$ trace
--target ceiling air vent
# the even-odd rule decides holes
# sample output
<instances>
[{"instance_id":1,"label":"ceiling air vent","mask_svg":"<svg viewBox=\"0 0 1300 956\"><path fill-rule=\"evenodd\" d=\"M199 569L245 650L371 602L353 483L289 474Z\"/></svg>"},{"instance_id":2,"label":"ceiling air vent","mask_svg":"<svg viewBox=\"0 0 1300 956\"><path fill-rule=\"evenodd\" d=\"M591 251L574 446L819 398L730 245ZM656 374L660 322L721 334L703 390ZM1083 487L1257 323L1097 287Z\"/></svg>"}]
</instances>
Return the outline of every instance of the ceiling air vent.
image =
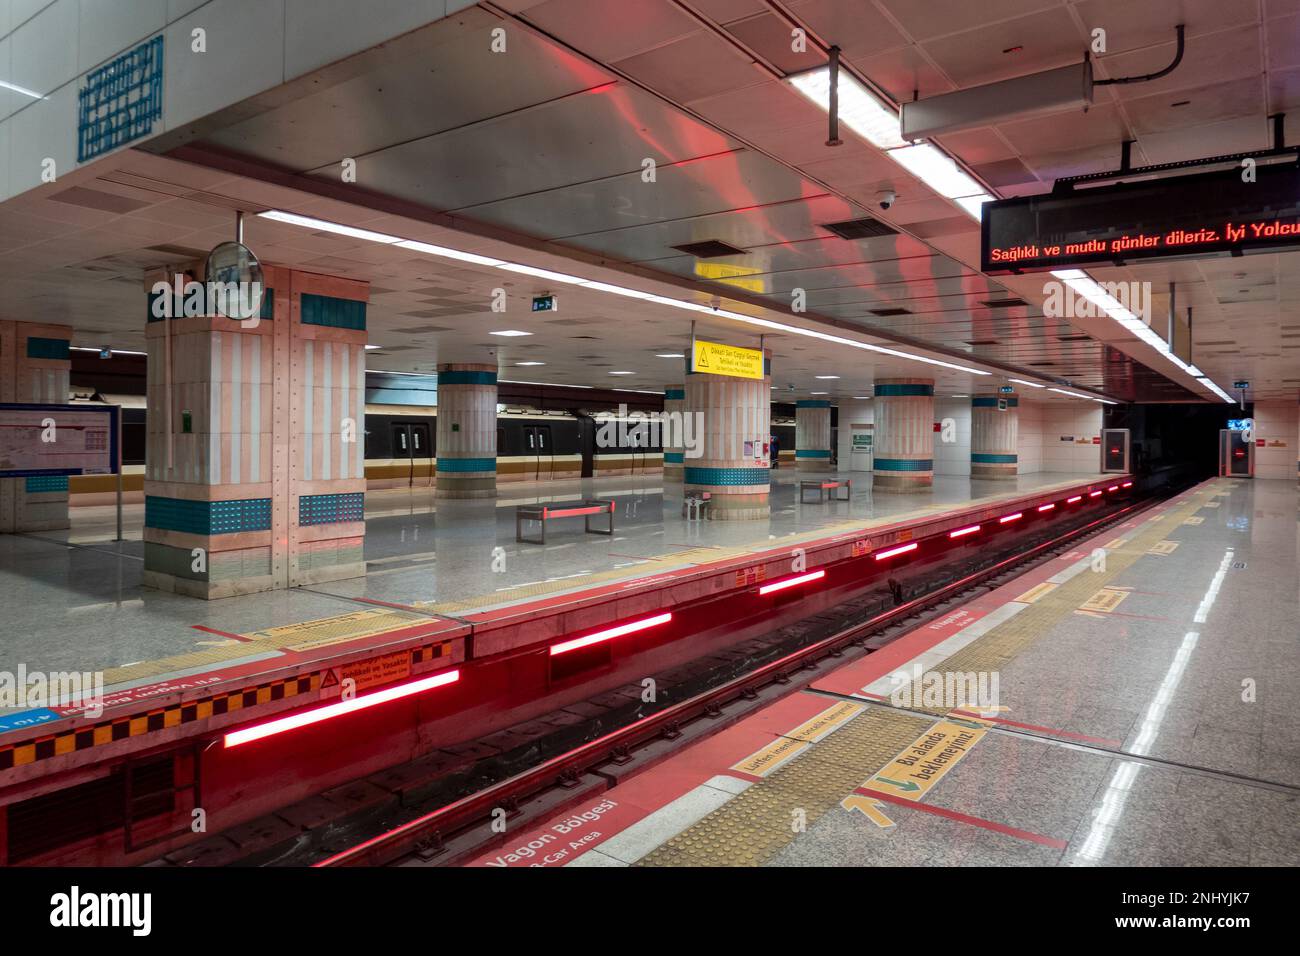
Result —
<instances>
[{"instance_id":1,"label":"ceiling air vent","mask_svg":"<svg viewBox=\"0 0 1300 956\"><path fill-rule=\"evenodd\" d=\"M1067 335L1061 335L1057 336L1058 340L1063 342L1074 341L1086 341L1091 338L1086 334L1069 334Z\"/></svg>"},{"instance_id":2,"label":"ceiling air vent","mask_svg":"<svg viewBox=\"0 0 1300 956\"><path fill-rule=\"evenodd\" d=\"M896 308L872 309L868 310L873 316L884 317L912 314L910 310L905 308Z\"/></svg>"},{"instance_id":3,"label":"ceiling air vent","mask_svg":"<svg viewBox=\"0 0 1300 956\"><path fill-rule=\"evenodd\" d=\"M747 251L718 240L705 240L670 247L696 258L705 259L732 256L745 255Z\"/></svg>"},{"instance_id":4,"label":"ceiling air vent","mask_svg":"<svg viewBox=\"0 0 1300 956\"><path fill-rule=\"evenodd\" d=\"M880 237L897 234L897 231L884 223L870 217L827 224L821 224L823 228L846 240L856 240Z\"/></svg>"},{"instance_id":5,"label":"ceiling air vent","mask_svg":"<svg viewBox=\"0 0 1300 956\"><path fill-rule=\"evenodd\" d=\"M980 304L989 309L994 309L1027 306L1029 303L1021 298L1016 297L1006 299L982 301Z\"/></svg>"},{"instance_id":6,"label":"ceiling air vent","mask_svg":"<svg viewBox=\"0 0 1300 956\"><path fill-rule=\"evenodd\" d=\"M998 344L998 341L994 339L983 339L979 340L969 340L966 344L973 346L993 346Z\"/></svg>"}]
</instances>

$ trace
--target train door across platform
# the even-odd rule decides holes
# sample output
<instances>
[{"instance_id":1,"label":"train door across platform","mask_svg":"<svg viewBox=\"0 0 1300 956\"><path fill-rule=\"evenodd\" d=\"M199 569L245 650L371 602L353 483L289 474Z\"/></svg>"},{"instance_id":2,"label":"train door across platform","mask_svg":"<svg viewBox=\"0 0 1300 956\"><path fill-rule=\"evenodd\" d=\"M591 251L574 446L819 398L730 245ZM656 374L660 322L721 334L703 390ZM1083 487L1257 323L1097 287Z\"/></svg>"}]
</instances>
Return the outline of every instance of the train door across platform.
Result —
<instances>
[{"instance_id":1,"label":"train door across platform","mask_svg":"<svg viewBox=\"0 0 1300 956\"><path fill-rule=\"evenodd\" d=\"M526 459L524 475L524 480L537 480L550 477L550 465L552 452L551 425L524 426L524 452Z\"/></svg>"},{"instance_id":2,"label":"train door across platform","mask_svg":"<svg viewBox=\"0 0 1300 956\"><path fill-rule=\"evenodd\" d=\"M430 428L427 423L393 423L392 428L392 458L407 465L408 486L414 486L416 477L423 479L431 478L433 464Z\"/></svg>"}]
</instances>

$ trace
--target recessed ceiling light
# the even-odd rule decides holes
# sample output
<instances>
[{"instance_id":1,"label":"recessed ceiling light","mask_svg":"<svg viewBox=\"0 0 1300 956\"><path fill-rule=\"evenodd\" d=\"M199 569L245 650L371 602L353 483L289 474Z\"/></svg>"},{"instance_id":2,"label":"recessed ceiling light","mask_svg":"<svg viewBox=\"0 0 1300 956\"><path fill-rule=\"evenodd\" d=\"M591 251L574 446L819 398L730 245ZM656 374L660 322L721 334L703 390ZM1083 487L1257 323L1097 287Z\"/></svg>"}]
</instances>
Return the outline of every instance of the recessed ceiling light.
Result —
<instances>
[{"instance_id":1,"label":"recessed ceiling light","mask_svg":"<svg viewBox=\"0 0 1300 956\"><path fill-rule=\"evenodd\" d=\"M523 367L528 366L542 366L546 364L546 363L538 361L525 361L513 363L517 366Z\"/></svg>"},{"instance_id":2,"label":"recessed ceiling light","mask_svg":"<svg viewBox=\"0 0 1300 956\"><path fill-rule=\"evenodd\" d=\"M813 391L808 394L815 395L826 395L829 393L825 391Z\"/></svg>"},{"instance_id":3,"label":"recessed ceiling light","mask_svg":"<svg viewBox=\"0 0 1300 956\"><path fill-rule=\"evenodd\" d=\"M814 377L820 380L835 380L841 377L837 375L819 375Z\"/></svg>"},{"instance_id":4,"label":"recessed ceiling light","mask_svg":"<svg viewBox=\"0 0 1300 956\"><path fill-rule=\"evenodd\" d=\"M382 346L375 344L367 344L363 347L368 351L377 350L382 348Z\"/></svg>"},{"instance_id":5,"label":"recessed ceiling light","mask_svg":"<svg viewBox=\"0 0 1300 956\"><path fill-rule=\"evenodd\" d=\"M621 376L632 375L637 373L631 371L612 371L607 374Z\"/></svg>"},{"instance_id":6,"label":"recessed ceiling light","mask_svg":"<svg viewBox=\"0 0 1300 956\"><path fill-rule=\"evenodd\" d=\"M870 400L872 396L853 396L853 400Z\"/></svg>"},{"instance_id":7,"label":"recessed ceiling light","mask_svg":"<svg viewBox=\"0 0 1300 956\"><path fill-rule=\"evenodd\" d=\"M504 337L510 337L529 336L534 334L530 332L517 330L501 330L491 332L488 334Z\"/></svg>"},{"instance_id":8,"label":"recessed ceiling light","mask_svg":"<svg viewBox=\"0 0 1300 956\"><path fill-rule=\"evenodd\" d=\"M655 357L670 359L684 358L686 356L682 353L659 353Z\"/></svg>"}]
</instances>

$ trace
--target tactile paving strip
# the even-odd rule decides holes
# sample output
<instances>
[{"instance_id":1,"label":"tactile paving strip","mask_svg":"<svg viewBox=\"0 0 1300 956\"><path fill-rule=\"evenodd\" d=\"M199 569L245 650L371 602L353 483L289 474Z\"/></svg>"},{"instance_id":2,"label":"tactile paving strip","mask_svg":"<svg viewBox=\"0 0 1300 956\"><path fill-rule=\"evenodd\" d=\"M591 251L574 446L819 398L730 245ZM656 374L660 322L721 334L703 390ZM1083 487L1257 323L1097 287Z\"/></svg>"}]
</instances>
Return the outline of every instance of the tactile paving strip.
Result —
<instances>
[{"instance_id":1,"label":"tactile paving strip","mask_svg":"<svg viewBox=\"0 0 1300 956\"><path fill-rule=\"evenodd\" d=\"M802 810L807 828L881 768L933 723L928 719L871 707L801 754L645 856L637 865L648 866L759 866L798 836L793 827L796 812Z\"/></svg>"}]
</instances>

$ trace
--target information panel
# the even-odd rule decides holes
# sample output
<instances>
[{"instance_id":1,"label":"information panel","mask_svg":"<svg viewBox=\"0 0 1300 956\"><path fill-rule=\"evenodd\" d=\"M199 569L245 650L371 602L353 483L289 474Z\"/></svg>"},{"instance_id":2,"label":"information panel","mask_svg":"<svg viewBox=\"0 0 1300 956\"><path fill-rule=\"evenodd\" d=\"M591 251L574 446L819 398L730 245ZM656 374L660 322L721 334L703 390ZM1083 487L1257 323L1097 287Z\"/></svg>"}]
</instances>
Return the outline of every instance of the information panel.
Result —
<instances>
[{"instance_id":1,"label":"information panel","mask_svg":"<svg viewBox=\"0 0 1300 956\"><path fill-rule=\"evenodd\" d=\"M982 207L982 271L995 275L1174 257L1198 257L1300 247L1300 167L1290 161L1282 165L1239 167L1217 172L1075 190L1069 193L1015 198L987 203Z\"/></svg>"},{"instance_id":2,"label":"information panel","mask_svg":"<svg viewBox=\"0 0 1300 956\"><path fill-rule=\"evenodd\" d=\"M0 404L0 477L26 477L116 473L118 469L118 406Z\"/></svg>"},{"instance_id":3,"label":"information panel","mask_svg":"<svg viewBox=\"0 0 1300 956\"><path fill-rule=\"evenodd\" d=\"M764 376L764 356L761 350L737 347L696 339L694 343L691 371L699 373L707 373L762 380Z\"/></svg>"}]
</instances>

